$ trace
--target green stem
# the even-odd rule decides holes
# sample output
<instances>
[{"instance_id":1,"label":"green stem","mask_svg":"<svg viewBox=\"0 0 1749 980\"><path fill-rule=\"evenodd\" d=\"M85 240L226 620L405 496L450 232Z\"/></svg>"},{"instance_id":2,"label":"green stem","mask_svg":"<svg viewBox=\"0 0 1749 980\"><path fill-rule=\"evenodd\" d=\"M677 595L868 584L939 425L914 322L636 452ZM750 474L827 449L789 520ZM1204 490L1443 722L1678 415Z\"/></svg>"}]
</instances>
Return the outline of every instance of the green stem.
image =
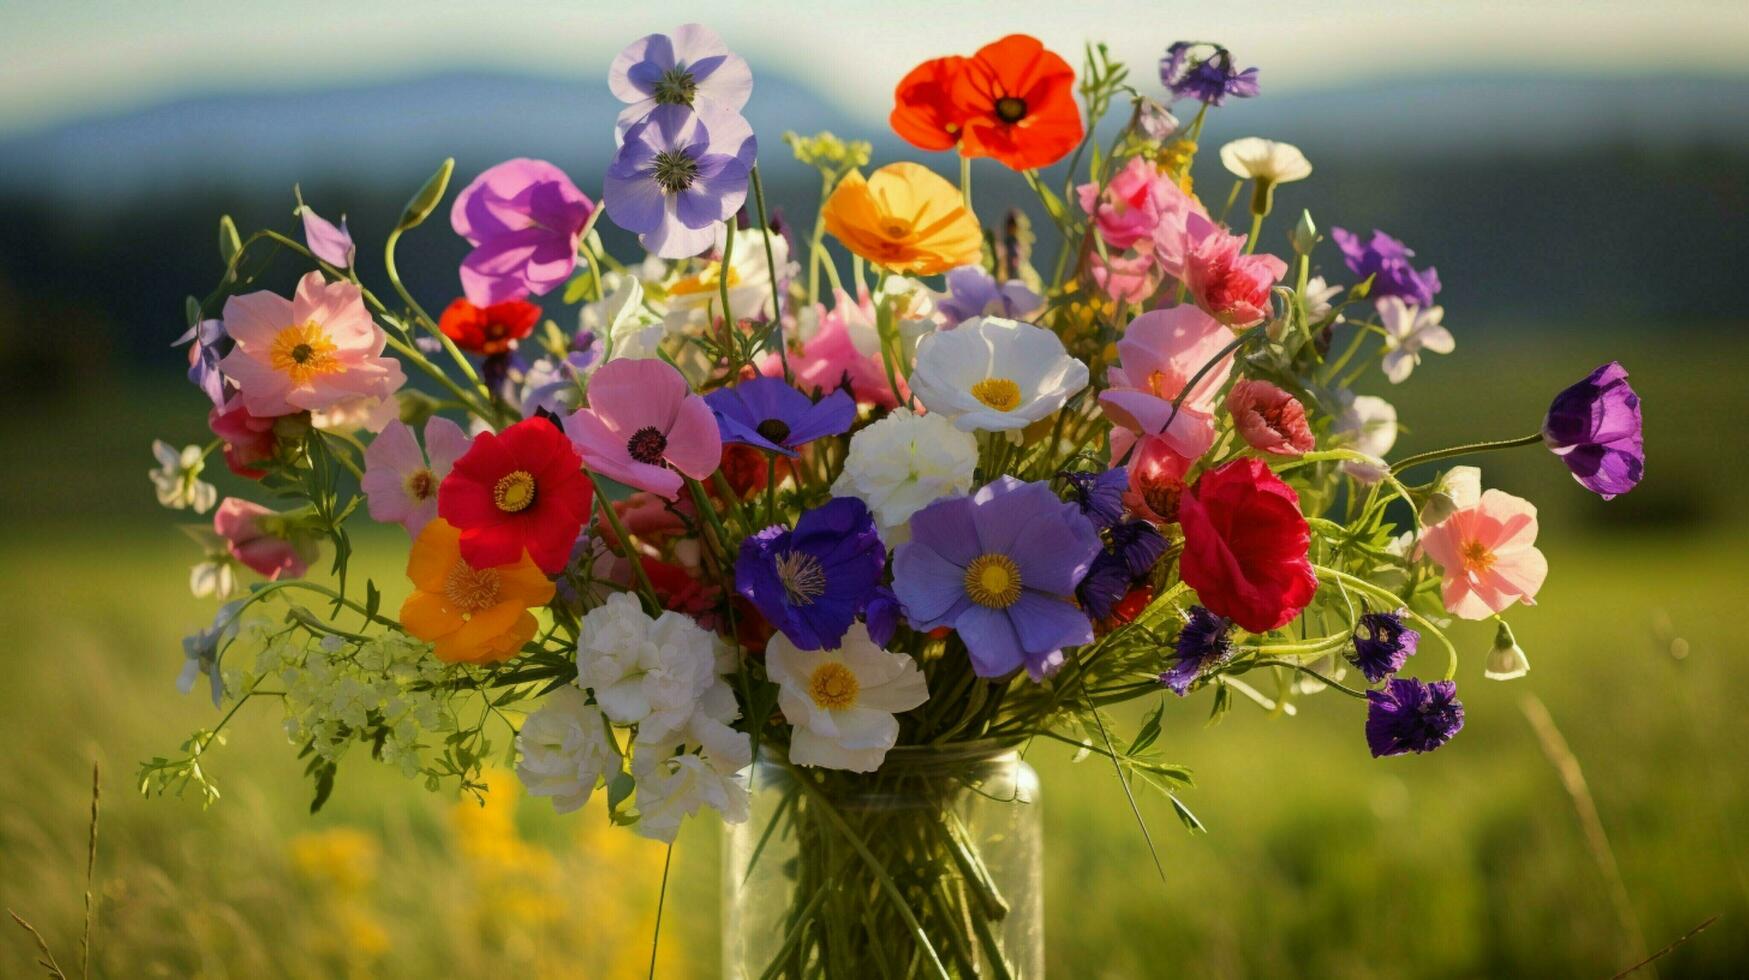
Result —
<instances>
[{"instance_id":1,"label":"green stem","mask_svg":"<svg viewBox=\"0 0 1749 980\"><path fill-rule=\"evenodd\" d=\"M657 956L665 898L672 858L673 844L669 843L666 850L653 931L648 976L653 980L656 975Z\"/></svg>"},{"instance_id":2,"label":"green stem","mask_svg":"<svg viewBox=\"0 0 1749 980\"><path fill-rule=\"evenodd\" d=\"M1418 465L1443 459L1466 455L1482 453L1542 443L1544 439L1543 433L1539 432L1512 439L1470 443L1444 449L1426 452L1409 457L1391 465L1391 473L1397 473Z\"/></svg>"},{"instance_id":3,"label":"green stem","mask_svg":"<svg viewBox=\"0 0 1749 980\"><path fill-rule=\"evenodd\" d=\"M483 404L492 405L492 395L481 380L471 364L451 339L439 329L438 325L408 291L399 277L395 255L402 229L398 228L390 232L386 240L384 257L386 273L395 291L413 312L420 325L436 338L453 360L469 383L477 389Z\"/></svg>"},{"instance_id":4,"label":"green stem","mask_svg":"<svg viewBox=\"0 0 1749 980\"><path fill-rule=\"evenodd\" d=\"M587 473L594 488L596 503L619 541L621 555L631 566L634 577L649 604L651 615L660 615L662 607L652 583L634 548L629 534L611 504L600 482L600 478L593 473Z\"/></svg>"},{"instance_id":5,"label":"green stem","mask_svg":"<svg viewBox=\"0 0 1749 980\"><path fill-rule=\"evenodd\" d=\"M1323 565L1313 564L1313 569L1319 578L1335 581L1396 607L1402 608L1408 616L1421 624L1423 628L1434 635L1448 651L1448 667L1444 677L1449 680L1456 676L1458 655L1455 647L1439 627L1406 603L1401 597L1369 581Z\"/></svg>"},{"instance_id":6,"label":"green stem","mask_svg":"<svg viewBox=\"0 0 1749 980\"><path fill-rule=\"evenodd\" d=\"M960 184L965 207L969 213L973 210L971 183L971 158L961 154L960 159Z\"/></svg>"},{"instance_id":7,"label":"green stem","mask_svg":"<svg viewBox=\"0 0 1749 980\"><path fill-rule=\"evenodd\" d=\"M782 317L783 312L776 265L771 240L772 232L769 226L760 172L756 163L750 170L750 180L754 194L756 210L764 246L773 304L772 315L777 344L784 375L786 381L793 381L793 375L787 357L787 349L783 334ZM726 278L726 266L723 274Z\"/></svg>"},{"instance_id":8,"label":"green stem","mask_svg":"<svg viewBox=\"0 0 1749 980\"><path fill-rule=\"evenodd\" d=\"M1348 687L1321 673L1304 665L1292 661L1269 659L1253 660L1252 665L1260 667L1276 667L1290 669L1317 679L1329 687L1355 698L1365 700L1367 696L1366 692Z\"/></svg>"},{"instance_id":9,"label":"green stem","mask_svg":"<svg viewBox=\"0 0 1749 980\"><path fill-rule=\"evenodd\" d=\"M1253 218L1245 250L1246 255L1254 253L1257 247L1265 215L1261 212L1253 212Z\"/></svg>"}]
</instances>

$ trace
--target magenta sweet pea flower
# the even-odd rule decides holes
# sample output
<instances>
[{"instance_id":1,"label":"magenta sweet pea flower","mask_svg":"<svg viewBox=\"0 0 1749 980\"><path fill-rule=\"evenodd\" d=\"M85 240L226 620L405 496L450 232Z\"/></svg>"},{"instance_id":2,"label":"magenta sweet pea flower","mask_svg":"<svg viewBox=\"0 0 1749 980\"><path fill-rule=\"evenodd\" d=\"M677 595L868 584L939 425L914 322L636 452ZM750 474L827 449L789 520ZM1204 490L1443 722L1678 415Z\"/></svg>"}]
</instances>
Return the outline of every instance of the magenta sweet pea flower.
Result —
<instances>
[{"instance_id":1,"label":"magenta sweet pea flower","mask_svg":"<svg viewBox=\"0 0 1749 980\"><path fill-rule=\"evenodd\" d=\"M595 205L559 168L543 160L516 158L485 170L459 194L451 210L452 228L476 247L461 263L460 278L468 300L480 307L537 294L544 294L566 282L575 270L581 236Z\"/></svg>"},{"instance_id":2,"label":"magenta sweet pea flower","mask_svg":"<svg viewBox=\"0 0 1749 980\"><path fill-rule=\"evenodd\" d=\"M651 34L631 43L619 53L609 68L608 85L614 96L629 105L618 116L617 131L621 135L660 106L681 106L711 118L738 113L749 99L754 79L745 60L732 53L714 31L700 24L685 24L674 30L673 35Z\"/></svg>"},{"instance_id":3,"label":"magenta sweet pea flower","mask_svg":"<svg viewBox=\"0 0 1749 980\"><path fill-rule=\"evenodd\" d=\"M746 199L750 171L757 147L751 128L741 116L730 113L707 120L681 105L660 105L624 133L624 142L609 166L604 180L603 201L608 216L623 229L636 233L645 249L665 259L694 257L715 245L720 224L738 211Z\"/></svg>"},{"instance_id":4,"label":"magenta sweet pea flower","mask_svg":"<svg viewBox=\"0 0 1749 980\"><path fill-rule=\"evenodd\" d=\"M681 474L703 481L717 469L722 453L722 440L714 413L704 398L692 393L686 380L674 367L659 359L618 359L599 367L588 385L588 406L565 418L564 429L581 454L586 469L638 489L676 500L683 483Z\"/></svg>"},{"instance_id":5,"label":"magenta sweet pea flower","mask_svg":"<svg viewBox=\"0 0 1749 980\"><path fill-rule=\"evenodd\" d=\"M1642 479L1645 461L1640 400L1627 381L1628 373L1619 362L1611 361L1557 395L1548 412L1543 431L1545 444L1564 461L1578 483L1607 500L1633 489Z\"/></svg>"}]
</instances>

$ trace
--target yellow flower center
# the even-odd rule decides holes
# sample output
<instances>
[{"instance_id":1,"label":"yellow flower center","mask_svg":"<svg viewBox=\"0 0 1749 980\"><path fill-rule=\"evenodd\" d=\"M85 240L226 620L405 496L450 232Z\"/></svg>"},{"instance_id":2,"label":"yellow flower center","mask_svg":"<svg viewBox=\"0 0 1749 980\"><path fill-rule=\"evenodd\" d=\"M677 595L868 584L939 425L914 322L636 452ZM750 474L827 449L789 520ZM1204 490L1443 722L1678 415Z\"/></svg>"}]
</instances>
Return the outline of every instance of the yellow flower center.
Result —
<instances>
[{"instance_id":1,"label":"yellow flower center","mask_svg":"<svg viewBox=\"0 0 1749 980\"><path fill-rule=\"evenodd\" d=\"M1496 555L1480 541L1473 539L1464 543L1460 553L1463 566L1468 573L1478 574L1490 568L1496 562Z\"/></svg>"},{"instance_id":2,"label":"yellow flower center","mask_svg":"<svg viewBox=\"0 0 1749 980\"><path fill-rule=\"evenodd\" d=\"M285 327L276 334L270 346L269 361L272 368L288 376L295 386L306 384L313 378L343 370L334 353L338 349L320 325L308 322L303 324Z\"/></svg>"},{"instance_id":3,"label":"yellow flower center","mask_svg":"<svg viewBox=\"0 0 1749 980\"><path fill-rule=\"evenodd\" d=\"M1003 377L993 377L976 382L971 389L971 394L983 404L992 409L1003 412L1011 411L1019 406L1021 399L1020 389L1016 381Z\"/></svg>"},{"instance_id":4,"label":"yellow flower center","mask_svg":"<svg viewBox=\"0 0 1749 980\"><path fill-rule=\"evenodd\" d=\"M789 551L779 556L775 562L777 575L790 602L795 605L808 605L825 592L826 580L820 561L813 556L801 551Z\"/></svg>"},{"instance_id":5,"label":"yellow flower center","mask_svg":"<svg viewBox=\"0 0 1749 980\"><path fill-rule=\"evenodd\" d=\"M808 685L809 694L817 707L824 709L846 709L855 705L861 687L854 673L844 663L831 661L820 664L811 674Z\"/></svg>"},{"instance_id":6,"label":"yellow flower center","mask_svg":"<svg viewBox=\"0 0 1749 980\"><path fill-rule=\"evenodd\" d=\"M988 608L1003 609L1015 603L1021 595L1022 585L1019 567L1010 556L993 552L976 557L966 568L963 584L968 597L975 603Z\"/></svg>"},{"instance_id":7,"label":"yellow flower center","mask_svg":"<svg viewBox=\"0 0 1749 980\"><path fill-rule=\"evenodd\" d=\"M680 279L670 286L668 292L673 296L683 296L714 293L718 291L721 266L721 262L713 262L697 274ZM741 278L737 269L730 266L727 284L730 289L739 286Z\"/></svg>"},{"instance_id":8,"label":"yellow flower center","mask_svg":"<svg viewBox=\"0 0 1749 980\"><path fill-rule=\"evenodd\" d=\"M449 602L465 615L473 614L497 604L500 596L500 577L495 569L475 569L462 559L453 566L445 580L444 595Z\"/></svg>"},{"instance_id":9,"label":"yellow flower center","mask_svg":"<svg viewBox=\"0 0 1749 980\"><path fill-rule=\"evenodd\" d=\"M414 500L423 501L430 499L435 495L437 488L437 482L429 469L421 468L408 475L404 482L404 489L407 495Z\"/></svg>"},{"instance_id":10,"label":"yellow flower center","mask_svg":"<svg viewBox=\"0 0 1749 980\"><path fill-rule=\"evenodd\" d=\"M502 511L509 513L519 512L530 506L534 501L536 493L536 484L532 475L524 470L516 470L507 474L498 481L493 490L493 499L496 506Z\"/></svg>"}]
</instances>

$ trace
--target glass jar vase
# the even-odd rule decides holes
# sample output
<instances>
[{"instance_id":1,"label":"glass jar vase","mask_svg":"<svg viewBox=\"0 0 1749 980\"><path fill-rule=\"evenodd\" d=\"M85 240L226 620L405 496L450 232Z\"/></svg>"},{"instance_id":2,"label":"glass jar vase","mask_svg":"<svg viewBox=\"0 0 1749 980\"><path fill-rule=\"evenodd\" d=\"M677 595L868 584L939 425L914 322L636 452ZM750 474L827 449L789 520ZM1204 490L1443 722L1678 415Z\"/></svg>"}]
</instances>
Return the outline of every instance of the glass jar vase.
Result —
<instances>
[{"instance_id":1,"label":"glass jar vase","mask_svg":"<svg viewBox=\"0 0 1749 980\"><path fill-rule=\"evenodd\" d=\"M894 748L876 773L861 774L792 766L778 754L764 752L753 768L751 819L728 827L723 856L723 975L734 979L883 976L1043 977L1042 835L1037 774L1010 748L981 742L943 746Z\"/></svg>"}]
</instances>

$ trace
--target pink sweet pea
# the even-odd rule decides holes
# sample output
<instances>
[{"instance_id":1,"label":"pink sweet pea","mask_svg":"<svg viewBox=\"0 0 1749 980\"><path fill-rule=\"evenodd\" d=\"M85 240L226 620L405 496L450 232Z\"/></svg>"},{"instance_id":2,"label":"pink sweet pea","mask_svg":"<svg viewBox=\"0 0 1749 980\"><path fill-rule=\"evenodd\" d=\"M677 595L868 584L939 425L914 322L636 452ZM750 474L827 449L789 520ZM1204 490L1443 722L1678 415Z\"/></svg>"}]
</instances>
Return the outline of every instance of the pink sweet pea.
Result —
<instances>
[{"instance_id":1,"label":"pink sweet pea","mask_svg":"<svg viewBox=\"0 0 1749 980\"><path fill-rule=\"evenodd\" d=\"M214 531L226 541L229 554L239 562L271 580L302 577L316 554L315 542L309 534L293 527L284 515L257 504L237 498L227 498L219 504L213 519Z\"/></svg>"},{"instance_id":2,"label":"pink sweet pea","mask_svg":"<svg viewBox=\"0 0 1749 980\"><path fill-rule=\"evenodd\" d=\"M899 391L896 397L883 360L878 352L864 353L852 338L850 321L853 317L865 325L872 336L876 313L871 299L865 294L854 302L844 290L835 293L835 307L829 312L821 305L816 305L820 326L813 336L803 343L801 350L789 353L789 363L797 387L805 392L831 393L847 383L858 402L893 409L909 396L909 388L903 376L895 373ZM783 376L782 364L774 353L758 362L761 373L768 376Z\"/></svg>"},{"instance_id":3,"label":"pink sweet pea","mask_svg":"<svg viewBox=\"0 0 1749 980\"><path fill-rule=\"evenodd\" d=\"M1270 289L1287 271L1287 264L1276 256L1265 254L1243 254L1247 237L1230 234L1201 215L1190 215L1186 227L1182 279L1199 306L1229 327L1242 329L1260 322L1271 314Z\"/></svg>"},{"instance_id":4,"label":"pink sweet pea","mask_svg":"<svg viewBox=\"0 0 1749 980\"><path fill-rule=\"evenodd\" d=\"M1442 594L1447 611L1464 619L1481 620L1505 610L1519 600L1531 606L1548 573L1547 560L1534 545L1538 530L1537 509L1526 500L1491 488L1473 505L1456 511L1444 520L1422 532L1421 547L1444 571Z\"/></svg>"},{"instance_id":5,"label":"pink sweet pea","mask_svg":"<svg viewBox=\"0 0 1749 980\"><path fill-rule=\"evenodd\" d=\"M1168 447L1187 459L1197 459L1209 449L1214 439L1214 414L1218 396L1232 369L1232 353L1221 354L1232 334L1207 313L1193 306L1182 305L1144 313L1131 322L1116 346L1121 364L1108 370L1109 389L1099 396L1100 405L1114 423L1138 435L1159 435ZM1192 378L1205 365L1218 358L1206 372L1175 413L1172 404Z\"/></svg>"},{"instance_id":6,"label":"pink sweet pea","mask_svg":"<svg viewBox=\"0 0 1749 980\"><path fill-rule=\"evenodd\" d=\"M1277 455L1298 456L1315 448L1315 439L1309 427L1303 405L1289 393L1266 381L1246 379L1236 383L1227 396L1226 405L1239 434L1251 446L1260 451Z\"/></svg>"},{"instance_id":7,"label":"pink sweet pea","mask_svg":"<svg viewBox=\"0 0 1749 980\"><path fill-rule=\"evenodd\" d=\"M588 405L565 419L564 429L581 454L585 468L626 485L676 500L683 483L680 473L701 481L716 471L722 454L722 441L714 413L703 398L691 392L687 381L674 367L659 359L621 359L608 362L596 371L588 385Z\"/></svg>"},{"instance_id":8,"label":"pink sweet pea","mask_svg":"<svg viewBox=\"0 0 1749 980\"><path fill-rule=\"evenodd\" d=\"M339 268L346 269L352 266L356 251L355 245L346 226L344 214L338 226L324 219L308 206L300 206L305 242L315 257Z\"/></svg>"},{"instance_id":9,"label":"pink sweet pea","mask_svg":"<svg viewBox=\"0 0 1749 980\"><path fill-rule=\"evenodd\" d=\"M250 479L260 479L267 474L254 464L273 458L277 448L276 417L260 417L250 414L240 394L232 396L224 405L210 410L208 420L211 431L222 440L225 460L232 473Z\"/></svg>"},{"instance_id":10,"label":"pink sweet pea","mask_svg":"<svg viewBox=\"0 0 1749 980\"><path fill-rule=\"evenodd\" d=\"M1127 465L1128 486L1123 497L1124 504L1135 515L1158 524L1177 523L1180 499L1186 487L1186 477L1194 461L1177 454L1165 440L1157 436L1136 437L1122 429L1114 429L1112 435L1113 458L1123 458L1132 443L1136 446Z\"/></svg>"},{"instance_id":11,"label":"pink sweet pea","mask_svg":"<svg viewBox=\"0 0 1749 980\"><path fill-rule=\"evenodd\" d=\"M303 411L319 411L359 397L389 397L406 382L399 361L382 355L387 336L366 311L358 285L344 281L325 283L321 272L311 272L301 279L290 301L267 290L229 298L223 310L224 327L237 346L220 362L221 372L237 386L250 415L261 417L283 416Z\"/></svg>"},{"instance_id":12,"label":"pink sweet pea","mask_svg":"<svg viewBox=\"0 0 1749 980\"><path fill-rule=\"evenodd\" d=\"M423 452L410 427L398 420L389 423L364 451L366 469L360 488L367 494L370 517L382 523L400 523L414 539L437 512L439 486L457 459L469 449L470 439L461 427L449 419L434 415L425 423L425 448Z\"/></svg>"},{"instance_id":13,"label":"pink sweet pea","mask_svg":"<svg viewBox=\"0 0 1749 980\"><path fill-rule=\"evenodd\" d=\"M557 167L543 160L516 158L489 168L460 192L451 210L451 223L455 231L476 247L463 260L459 274L467 299L479 307L548 292L566 282L575 270L582 233L596 205Z\"/></svg>"},{"instance_id":14,"label":"pink sweet pea","mask_svg":"<svg viewBox=\"0 0 1749 980\"><path fill-rule=\"evenodd\" d=\"M1144 157L1136 155L1108 181L1102 192L1098 184L1090 182L1077 187L1079 202L1108 246L1117 249L1135 248L1148 251L1162 227L1182 232L1187 216L1192 213L1207 215L1201 205L1182 190L1173 178Z\"/></svg>"}]
</instances>

